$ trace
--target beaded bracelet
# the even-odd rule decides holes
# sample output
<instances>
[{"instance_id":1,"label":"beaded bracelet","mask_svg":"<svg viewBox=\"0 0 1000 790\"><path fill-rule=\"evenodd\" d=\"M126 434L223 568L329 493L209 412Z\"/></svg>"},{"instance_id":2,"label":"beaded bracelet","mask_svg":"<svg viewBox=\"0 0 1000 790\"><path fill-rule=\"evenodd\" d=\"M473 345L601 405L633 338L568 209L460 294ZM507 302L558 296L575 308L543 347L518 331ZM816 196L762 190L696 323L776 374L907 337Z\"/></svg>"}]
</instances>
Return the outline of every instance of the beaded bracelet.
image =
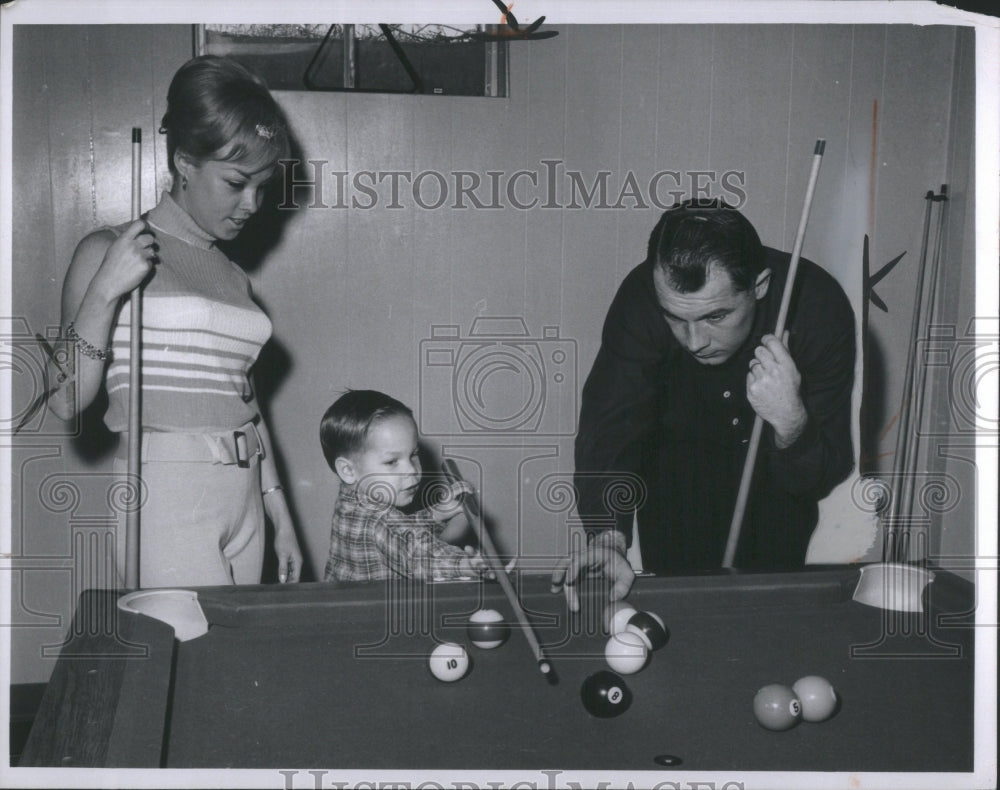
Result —
<instances>
[{"instance_id":1,"label":"beaded bracelet","mask_svg":"<svg viewBox=\"0 0 1000 790\"><path fill-rule=\"evenodd\" d=\"M93 345L80 336L75 330L73 321L66 327L66 338L75 344L83 355L96 360L105 361L111 356L111 348L101 349Z\"/></svg>"}]
</instances>

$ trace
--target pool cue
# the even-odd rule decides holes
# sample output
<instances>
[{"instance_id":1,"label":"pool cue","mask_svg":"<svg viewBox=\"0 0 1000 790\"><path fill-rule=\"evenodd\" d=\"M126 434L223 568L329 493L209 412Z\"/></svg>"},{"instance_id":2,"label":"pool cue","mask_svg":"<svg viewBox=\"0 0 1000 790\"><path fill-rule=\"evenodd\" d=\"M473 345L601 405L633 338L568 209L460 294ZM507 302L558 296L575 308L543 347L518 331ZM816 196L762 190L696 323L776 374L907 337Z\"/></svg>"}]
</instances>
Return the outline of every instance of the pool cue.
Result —
<instances>
[{"instance_id":1,"label":"pool cue","mask_svg":"<svg viewBox=\"0 0 1000 790\"><path fill-rule=\"evenodd\" d=\"M813 160L800 220L797 231L781 301L774 334L780 340L784 330L804 239L805 232L820 167L825 148L825 139L818 139L815 145ZM732 568L743 523L763 427L763 420L756 414L753 426L731 523L723 560L723 568Z\"/></svg>"},{"instance_id":2,"label":"pool cue","mask_svg":"<svg viewBox=\"0 0 1000 790\"><path fill-rule=\"evenodd\" d=\"M130 294L129 420L128 427L127 469L129 483L135 485L135 499L126 514L126 571L125 586L130 589L139 589L139 534L141 491L140 479L141 475L141 368L140 364L141 346L141 286L136 286ZM141 128L132 127L131 217L133 222L141 217Z\"/></svg>"},{"instance_id":3,"label":"pool cue","mask_svg":"<svg viewBox=\"0 0 1000 790\"><path fill-rule=\"evenodd\" d=\"M934 318L947 194L947 185L942 185L940 196L928 191L925 197L927 203L917 288L907 361L903 400L897 438L897 463L893 465L900 496L894 498L895 507L891 510L889 528L892 535L890 561L905 562L910 551L908 531L901 528L901 519L911 513L919 448L917 437L911 432L915 411L917 427L922 421L924 397L927 375L926 365L921 365L917 375L917 348L921 329L929 327ZM933 255L928 279L926 272L932 207L935 201L940 203ZM923 297L926 280L927 296Z\"/></svg>"},{"instance_id":4,"label":"pool cue","mask_svg":"<svg viewBox=\"0 0 1000 790\"><path fill-rule=\"evenodd\" d=\"M504 567L498 556L491 538L481 517L481 512L475 494L462 494L462 503L465 513L479 536L481 547L488 565L495 575L511 606L536 659L541 673L548 674L551 670L551 666L526 615ZM442 464L442 469L449 482L464 482L456 464L453 459L445 459Z\"/></svg>"},{"instance_id":5,"label":"pool cue","mask_svg":"<svg viewBox=\"0 0 1000 790\"><path fill-rule=\"evenodd\" d=\"M915 349L920 322L933 200L933 191L929 189L925 195L925 210L915 298L912 316L906 365L904 372L903 392L898 420L893 469L893 488L889 508L888 527L883 559L890 562L901 561L903 554L900 544L899 516L902 511L901 502L903 495L903 480L906 470L906 460L908 453L910 418L915 359Z\"/></svg>"}]
</instances>

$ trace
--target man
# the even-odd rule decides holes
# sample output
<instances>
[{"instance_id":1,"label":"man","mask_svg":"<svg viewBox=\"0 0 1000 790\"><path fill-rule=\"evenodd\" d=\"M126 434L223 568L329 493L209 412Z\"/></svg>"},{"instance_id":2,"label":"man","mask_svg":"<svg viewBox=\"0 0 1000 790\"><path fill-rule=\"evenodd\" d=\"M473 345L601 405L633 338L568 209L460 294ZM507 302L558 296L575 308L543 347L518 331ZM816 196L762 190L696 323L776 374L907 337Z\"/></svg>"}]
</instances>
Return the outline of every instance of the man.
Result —
<instances>
[{"instance_id":1,"label":"man","mask_svg":"<svg viewBox=\"0 0 1000 790\"><path fill-rule=\"evenodd\" d=\"M848 474L853 462L850 413L855 361L854 317L849 302L836 281L815 264L801 258L783 338L773 336L790 260L789 254L763 247L753 225L733 207L689 201L665 212L651 235L647 258L624 279L606 317L600 349L584 388L575 452L578 511L588 534L588 545L561 561L552 575L553 592L565 588L572 609L578 607L573 586L582 572L601 572L612 582L612 599L625 597L635 576L625 557L635 511L645 570L659 572L720 568L755 415L762 417L764 429L735 563L740 568L771 569L801 566L817 519L817 502ZM632 486L632 496L621 497L622 488Z\"/></svg>"}]
</instances>

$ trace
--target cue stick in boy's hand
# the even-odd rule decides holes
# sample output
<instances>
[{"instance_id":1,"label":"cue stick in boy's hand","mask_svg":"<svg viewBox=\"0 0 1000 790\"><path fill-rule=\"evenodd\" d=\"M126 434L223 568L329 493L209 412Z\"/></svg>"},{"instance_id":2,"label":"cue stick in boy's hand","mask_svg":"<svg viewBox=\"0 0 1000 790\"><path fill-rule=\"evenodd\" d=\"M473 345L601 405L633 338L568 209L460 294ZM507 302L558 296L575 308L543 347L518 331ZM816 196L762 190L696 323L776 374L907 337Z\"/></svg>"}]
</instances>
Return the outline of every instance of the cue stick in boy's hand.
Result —
<instances>
[{"instance_id":1,"label":"cue stick in boy's hand","mask_svg":"<svg viewBox=\"0 0 1000 790\"><path fill-rule=\"evenodd\" d=\"M538 667L543 674L549 674L551 667L507 575L506 571L498 556L489 534L482 520L478 501L473 493L462 494L462 505L467 517L479 536L481 551L487 563L495 575L502 588L538 663ZM450 482L461 482L463 479L453 459L444 459L442 466L443 472Z\"/></svg>"}]
</instances>

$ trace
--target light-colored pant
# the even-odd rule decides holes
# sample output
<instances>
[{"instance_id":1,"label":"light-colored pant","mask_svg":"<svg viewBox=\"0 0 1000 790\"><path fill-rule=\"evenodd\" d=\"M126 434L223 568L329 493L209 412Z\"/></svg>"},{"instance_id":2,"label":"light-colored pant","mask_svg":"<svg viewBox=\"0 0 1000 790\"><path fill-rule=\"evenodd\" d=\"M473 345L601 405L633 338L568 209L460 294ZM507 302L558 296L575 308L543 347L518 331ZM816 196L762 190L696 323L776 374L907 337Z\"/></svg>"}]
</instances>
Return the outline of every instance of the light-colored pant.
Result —
<instances>
[{"instance_id":1,"label":"light-colored pant","mask_svg":"<svg viewBox=\"0 0 1000 790\"><path fill-rule=\"evenodd\" d=\"M246 466L202 460L143 460L141 471L143 498L139 521L139 584L140 588L260 583L264 546L264 512L260 484L259 457L253 456ZM125 544L126 514L120 511L117 528L117 570L121 584L125 579ZM114 462L115 472L125 477L128 462L120 451Z\"/></svg>"}]
</instances>

